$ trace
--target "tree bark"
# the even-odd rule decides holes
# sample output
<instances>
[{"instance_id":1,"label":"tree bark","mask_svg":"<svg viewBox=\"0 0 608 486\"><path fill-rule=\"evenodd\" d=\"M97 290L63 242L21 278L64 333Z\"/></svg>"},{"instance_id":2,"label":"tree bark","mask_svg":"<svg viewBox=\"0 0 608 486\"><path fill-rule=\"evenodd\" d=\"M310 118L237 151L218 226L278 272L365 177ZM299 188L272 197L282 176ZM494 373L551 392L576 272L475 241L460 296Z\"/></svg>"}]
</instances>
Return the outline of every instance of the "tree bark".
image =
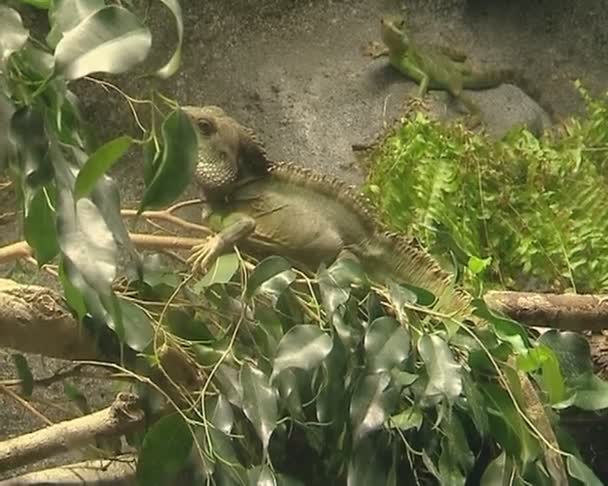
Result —
<instances>
[{"instance_id":1,"label":"tree bark","mask_svg":"<svg viewBox=\"0 0 608 486\"><path fill-rule=\"evenodd\" d=\"M25 474L17 477L0 481L0 486L22 486L63 485L104 486L110 485L117 486L135 486L136 456L129 454L109 459L96 459Z\"/></svg>"},{"instance_id":2,"label":"tree bark","mask_svg":"<svg viewBox=\"0 0 608 486\"><path fill-rule=\"evenodd\" d=\"M144 420L144 413L138 404L136 396L128 393L119 393L111 406L86 416L62 422L0 443L0 470L8 470L80 447L96 438L121 435L143 424Z\"/></svg>"},{"instance_id":3,"label":"tree bark","mask_svg":"<svg viewBox=\"0 0 608 486\"><path fill-rule=\"evenodd\" d=\"M608 295L553 294L505 291L490 291L485 294L484 299L489 308L502 312L517 321L528 326L548 327L563 330L580 331L589 330L597 332L608 328Z\"/></svg>"}]
</instances>

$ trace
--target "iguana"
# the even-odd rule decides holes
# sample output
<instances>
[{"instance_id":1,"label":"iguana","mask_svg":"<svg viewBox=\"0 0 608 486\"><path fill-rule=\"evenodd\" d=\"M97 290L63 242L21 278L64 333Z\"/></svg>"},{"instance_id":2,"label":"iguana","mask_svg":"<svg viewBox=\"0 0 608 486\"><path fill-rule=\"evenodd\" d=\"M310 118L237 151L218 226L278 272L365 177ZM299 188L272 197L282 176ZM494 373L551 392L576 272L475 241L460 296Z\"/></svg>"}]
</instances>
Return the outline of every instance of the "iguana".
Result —
<instances>
[{"instance_id":1,"label":"iguana","mask_svg":"<svg viewBox=\"0 0 608 486\"><path fill-rule=\"evenodd\" d=\"M511 69L502 69L483 71L474 71L467 62L467 55L451 47L429 44L419 44L408 35L405 18L398 16L386 16L381 19L381 37L385 47L371 55L377 57L388 54L390 64L403 74L419 84L418 97L423 98L429 88L447 91L452 96L462 102L469 111L475 124L480 121L480 110L470 97L463 93L463 89L481 90L496 87L504 83L512 83L519 87L535 100L540 100L540 91L518 71ZM553 119L552 108L543 105L545 109Z\"/></svg>"},{"instance_id":2,"label":"iguana","mask_svg":"<svg viewBox=\"0 0 608 486\"><path fill-rule=\"evenodd\" d=\"M372 279L384 283L388 280L411 284L433 292L437 298L435 310L474 320L470 296L456 287L448 274L413 240L386 231L373 216L371 207L355 190L336 180L286 162L271 162L252 131L241 125L217 106L200 107L188 106L182 108L198 127L199 154L195 177L207 206L204 218L220 217L219 232L194 248L190 261L197 267L207 268L221 254L237 244L257 254L280 254L316 271L321 262L331 263L341 252L348 252L357 258ZM533 422L556 448L557 442L550 423L528 378L524 375L520 379ZM545 447L546 462L557 485L567 476L560 455Z\"/></svg>"}]
</instances>

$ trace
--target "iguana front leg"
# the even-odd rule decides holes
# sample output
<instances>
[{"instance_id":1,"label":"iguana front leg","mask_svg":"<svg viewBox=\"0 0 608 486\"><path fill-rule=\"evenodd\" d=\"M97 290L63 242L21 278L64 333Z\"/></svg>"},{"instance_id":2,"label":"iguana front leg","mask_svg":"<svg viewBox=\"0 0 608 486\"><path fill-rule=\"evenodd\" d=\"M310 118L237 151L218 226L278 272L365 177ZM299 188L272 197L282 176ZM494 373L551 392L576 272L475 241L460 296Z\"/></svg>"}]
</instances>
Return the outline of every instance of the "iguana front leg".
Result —
<instances>
[{"instance_id":1,"label":"iguana front leg","mask_svg":"<svg viewBox=\"0 0 608 486\"><path fill-rule=\"evenodd\" d=\"M255 220L249 216L236 213L226 218L221 222L223 229L218 233L207 238L205 242L192 247L192 255L188 258L187 263L192 265L193 272L200 270L204 271L210 267L221 254L225 252L235 244L249 236L254 232L256 224Z\"/></svg>"}]
</instances>

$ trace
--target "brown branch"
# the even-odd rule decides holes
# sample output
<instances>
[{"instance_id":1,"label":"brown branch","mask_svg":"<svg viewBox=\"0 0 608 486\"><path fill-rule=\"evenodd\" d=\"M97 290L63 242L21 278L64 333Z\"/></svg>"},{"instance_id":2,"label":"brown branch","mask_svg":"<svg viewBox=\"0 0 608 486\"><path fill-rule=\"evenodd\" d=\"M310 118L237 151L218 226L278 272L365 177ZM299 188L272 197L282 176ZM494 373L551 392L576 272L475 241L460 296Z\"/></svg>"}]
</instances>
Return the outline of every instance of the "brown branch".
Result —
<instances>
[{"instance_id":1,"label":"brown branch","mask_svg":"<svg viewBox=\"0 0 608 486\"><path fill-rule=\"evenodd\" d=\"M11 348L22 352L38 354L61 359L95 359L97 355L94 342L68 310L61 296L57 292L45 287L34 285L23 285L7 279L0 279L0 347Z\"/></svg>"},{"instance_id":2,"label":"brown branch","mask_svg":"<svg viewBox=\"0 0 608 486\"><path fill-rule=\"evenodd\" d=\"M0 486L20 486L50 484L59 485L63 484L67 485L100 486L120 484L120 485L135 484L136 458L133 454L126 454L109 459L95 459L82 462L34 472L0 482Z\"/></svg>"},{"instance_id":3,"label":"brown branch","mask_svg":"<svg viewBox=\"0 0 608 486\"><path fill-rule=\"evenodd\" d=\"M608 328L608 295L555 294L506 291L489 291L485 294L484 299L488 307L499 311L528 326L548 327L563 330L581 331L585 330L600 331Z\"/></svg>"},{"instance_id":4,"label":"brown branch","mask_svg":"<svg viewBox=\"0 0 608 486\"><path fill-rule=\"evenodd\" d=\"M139 404L136 396L128 393L119 393L111 406L107 408L86 416L62 422L31 433L10 439L0 443L0 470L8 470L68 451L86 444L97 438L121 435L144 424L144 413Z\"/></svg>"}]
</instances>

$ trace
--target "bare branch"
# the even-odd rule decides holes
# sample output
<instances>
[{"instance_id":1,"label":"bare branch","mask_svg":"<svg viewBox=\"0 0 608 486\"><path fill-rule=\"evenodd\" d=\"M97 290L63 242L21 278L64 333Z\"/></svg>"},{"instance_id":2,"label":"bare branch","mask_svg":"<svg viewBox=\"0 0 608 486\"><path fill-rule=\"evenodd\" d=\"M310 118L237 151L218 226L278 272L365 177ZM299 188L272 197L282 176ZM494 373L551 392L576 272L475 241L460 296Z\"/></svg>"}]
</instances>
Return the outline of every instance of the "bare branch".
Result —
<instances>
[{"instance_id":1,"label":"bare branch","mask_svg":"<svg viewBox=\"0 0 608 486\"><path fill-rule=\"evenodd\" d=\"M564 330L581 331L585 330L600 331L608 328L608 295L594 295L537 293L504 291L490 291L485 294L484 299L488 306L504 313L512 318L529 326L549 327Z\"/></svg>"},{"instance_id":2,"label":"bare branch","mask_svg":"<svg viewBox=\"0 0 608 486\"><path fill-rule=\"evenodd\" d=\"M95 359L97 355L94 343L90 336L86 334L79 322L71 315L62 298L57 292L45 287L34 285L23 285L7 279L0 279L0 347L11 348L27 353L33 353L61 359Z\"/></svg>"},{"instance_id":3,"label":"bare branch","mask_svg":"<svg viewBox=\"0 0 608 486\"><path fill-rule=\"evenodd\" d=\"M0 482L0 486L29 486L46 484L62 485L103 486L110 485L120 486L135 485L136 457L130 453L109 459L96 459L30 473Z\"/></svg>"},{"instance_id":4,"label":"bare branch","mask_svg":"<svg viewBox=\"0 0 608 486\"><path fill-rule=\"evenodd\" d=\"M0 443L0 470L8 470L68 451L86 444L97 438L103 437L118 436L144 424L144 411L139 407L137 396L126 393L119 393L111 406L107 408L86 416L62 422L31 433L10 439Z\"/></svg>"}]
</instances>

